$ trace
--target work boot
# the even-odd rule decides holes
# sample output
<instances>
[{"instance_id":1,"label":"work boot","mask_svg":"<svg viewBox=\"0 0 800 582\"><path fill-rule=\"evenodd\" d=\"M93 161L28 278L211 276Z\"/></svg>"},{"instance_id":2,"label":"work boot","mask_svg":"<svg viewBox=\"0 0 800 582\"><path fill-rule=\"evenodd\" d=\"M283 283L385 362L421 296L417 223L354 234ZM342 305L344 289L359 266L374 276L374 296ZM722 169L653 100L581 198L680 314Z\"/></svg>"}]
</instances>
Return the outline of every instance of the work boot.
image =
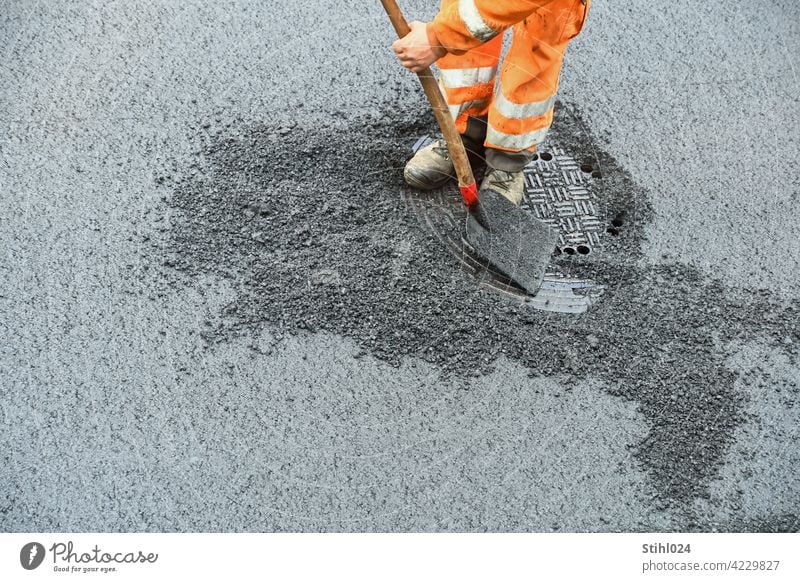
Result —
<instances>
[{"instance_id":1,"label":"work boot","mask_svg":"<svg viewBox=\"0 0 800 582\"><path fill-rule=\"evenodd\" d=\"M519 205L522 200L524 187L524 176L523 171L511 172L493 168L488 168L489 170L484 178L479 191L492 190L503 196L515 205Z\"/></svg>"},{"instance_id":2,"label":"work boot","mask_svg":"<svg viewBox=\"0 0 800 582\"><path fill-rule=\"evenodd\" d=\"M428 190L435 189L443 186L451 179L455 179L455 169L447 148L446 141L439 139L418 150L414 156L407 162L404 172L404 178L407 184L415 189Z\"/></svg>"}]
</instances>

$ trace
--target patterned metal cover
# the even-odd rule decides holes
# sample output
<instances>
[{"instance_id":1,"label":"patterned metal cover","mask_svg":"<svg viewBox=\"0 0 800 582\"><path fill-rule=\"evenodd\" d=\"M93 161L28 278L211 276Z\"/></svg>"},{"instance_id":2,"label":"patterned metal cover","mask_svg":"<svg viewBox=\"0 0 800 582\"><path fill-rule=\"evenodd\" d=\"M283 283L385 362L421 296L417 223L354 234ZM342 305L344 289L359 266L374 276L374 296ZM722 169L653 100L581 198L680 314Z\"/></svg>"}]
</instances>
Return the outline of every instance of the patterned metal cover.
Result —
<instances>
[{"instance_id":1,"label":"patterned metal cover","mask_svg":"<svg viewBox=\"0 0 800 582\"><path fill-rule=\"evenodd\" d=\"M598 247L604 226L596 209L596 199L591 189L592 169L588 168L584 172L575 160L558 147L552 147L534 160L525 168L525 186L524 200L535 216L553 226L558 234L559 247L566 252L579 252L587 254Z\"/></svg>"}]
</instances>

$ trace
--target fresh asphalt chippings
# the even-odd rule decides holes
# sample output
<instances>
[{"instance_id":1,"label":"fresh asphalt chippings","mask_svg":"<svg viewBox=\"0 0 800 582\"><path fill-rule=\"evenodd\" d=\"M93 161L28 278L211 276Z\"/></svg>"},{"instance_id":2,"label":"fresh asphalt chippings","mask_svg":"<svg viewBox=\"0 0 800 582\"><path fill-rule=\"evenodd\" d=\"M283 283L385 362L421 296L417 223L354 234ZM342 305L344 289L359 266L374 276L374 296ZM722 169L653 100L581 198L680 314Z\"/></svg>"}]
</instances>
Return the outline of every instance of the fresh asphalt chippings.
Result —
<instances>
[{"instance_id":1,"label":"fresh asphalt chippings","mask_svg":"<svg viewBox=\"0 0 800 582\"><path fill-rule=\"evenodd\" d=\"M600 302L582 316L548 314L479 286L414 218L401 199L402 166L416 137L434 132L421 102L416 109L396 107L380 116L358 117L324 126L282 126L239 120L217 126L199 122L197 161L191 168L158 178L174 189L168 201L174 211L170 232L170 253L164 264L188 277L209 273L230 279L238 297L224 309L221 327L210 332L217 341L243 329L267 325L278 334L325 331L351 338L366 352L393 364L412 356L436 364L444 374L466 377L489 372L502 355L527 367L531 375L558 376L564 386L584 377L602 378L611 393L636 402L649 423L649 433L634 454L650 475L656 507L684 511L688 528L704 526L692 523L691 501L707 495L706 486L717 473L737 426L744 421L742 396L734 391L735 374L725 369L723 346L731 340L760 338L796 359L800 333L797 326L798 304L779 303L767 293L731 290L682 264L641 267L638 243L649 215L648 196L603 149L600 141L585 132L577 110L563 105L551 135L577 159L602 171L601 195L608 220L617 219L619 235L606 235L602 251L586 257L558 257L557 261L609 287ZM781 516L773 528L782 529L797 521Z\"/></svg>"}]
</instances>

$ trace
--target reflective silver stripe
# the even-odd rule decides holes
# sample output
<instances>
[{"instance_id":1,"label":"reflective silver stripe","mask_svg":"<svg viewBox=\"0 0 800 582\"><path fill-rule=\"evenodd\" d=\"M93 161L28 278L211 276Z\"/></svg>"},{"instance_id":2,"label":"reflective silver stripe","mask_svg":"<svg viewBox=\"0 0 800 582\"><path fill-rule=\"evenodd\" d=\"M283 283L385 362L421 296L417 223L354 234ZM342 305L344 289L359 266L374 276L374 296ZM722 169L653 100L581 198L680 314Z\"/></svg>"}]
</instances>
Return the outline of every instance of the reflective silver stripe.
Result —
<instances>
[{"instance_id":1,"label":"reflective silver stripe","mask_svg":"<svg viewBox=\"0 0 800 582\"><path fill-rule=\"evenodd\" d=\"M473 37L482 42L486 42L497 36L498 32L493 29L486 23L475 5L475 0L459 0L459 14L469 32Z\"/></svg>"},{"instance_id":2,"label":"reflective silver stripe","mask_svg":"<svg viewBox=\"0 0 800 582\"><path fill-rule=\"evenodd\" d=\"M454 120L456 120L461 114L470 109L480 107L482 108L486 106L488 100L482 99L478 100L474 100L470 101L460 104L449 104L448 108Z\"/></svg>"},{"instance_id":3,"label":"reflective silver stripe","mask_svg":"<svg viewBox=\"0 0 800 582\"><path fill-rule=\"evenodd\" d=\"M542 142L547 134L549 127L544 128L523 134L509 134L501 132L489 126L487 130L487 136L486 141L487 145L493 145L512 150L522 150L527 149Z\"/></svg>"},{"instance_id":4,"label":"reflective silver stripe","mask_svg":"<svg viewBox=\"0 0 800 582\"><path fill-rule=\"evenodd\" d=\"M496 67L481 67L479 68L449 69L439 69L439 79L445 87L453 89L457 88L470 87L475 85L489 83L494 79L496 72Z\"/></svg>"},{"instance_id":5,"label":"reflective silver stripe","mask_svg":"<svg viewBox=\"0 0 800 582\"><path fill-rule=\"evenodd\" d=\"M448 107L450 111L450 113L454 120L456 120L460 114L461 112L461 105L448 105Z\"/></svg>"},{"instance_id":6,"label":"reflective silver stripe","mask_svg":"<svg viewBox=\"0 0 800 582\"><path fill-rule=\"evenodd\" d=\"M488 104L488 99L477 99L458 104L448 104L448 108L454 120L456 120L462 113L471 108L481 106L479 107L485 108ZM444 94L444 86L441 78L439 78L439 84Z\"/></svg>"},{"instance_id":7,"label":"reflective silver stripe","mask_svg":"<svg viewBox=\"0 0 800 582\"><path fill-rule=\"evenodd\" d=\"M517 104L510 101L502 94L502 90L495 92L495 96L493 104L496 110L505 117L515 119L521 119L539 116L546 114L553 107L555 100L555 94L546 100L522 104Z\"/></svg>"}]
</instances>

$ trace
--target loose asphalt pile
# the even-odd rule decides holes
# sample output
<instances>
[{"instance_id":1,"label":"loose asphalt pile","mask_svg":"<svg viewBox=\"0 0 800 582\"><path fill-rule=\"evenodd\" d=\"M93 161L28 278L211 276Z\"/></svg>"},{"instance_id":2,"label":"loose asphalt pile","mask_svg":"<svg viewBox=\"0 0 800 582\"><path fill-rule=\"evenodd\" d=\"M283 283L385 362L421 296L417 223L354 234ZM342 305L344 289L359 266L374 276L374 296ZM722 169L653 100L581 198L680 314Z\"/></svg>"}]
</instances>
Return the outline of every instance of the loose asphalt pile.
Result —
<instances>
[{"instance_id":1,"label":"loose asphalt pile","mask_svg":"<svg viewBox=\"0 0 800 582\"><path fill-rule=\"evenodd\" d=\"M742 403L733 389L734 374L726 370L722 346L730 340L760 338L796 359L799 339L797 302L779 304L766 293L733 292L684 265L642 267L638 247L642 223L648 217L647 197L595 142L571 143L577 160L591 154L602 168L608 217L627 214L620 237L609 237L603 251L589 257L561 257L557 259L609 287L600 303L583 316L564 316L534 310L529 306L480 287L412 216L402 201L402 166L416 137L433 132L431 119L395 108L380 117L353 118L324 127L278 127L239 120L226 126L198 125L197 165L158 178L175 188L168 202L174 210L171 233L171 253L164 263L188 278L207 273L230 279L238 297L224 309L224 326L210 334L209 341L219 341L243 328L267 325L279 335L326 331L352 338L366 353L395 364L408 357L424 359L456 378L486 373L501 354L527 367L532 375L558 376L564 383L588 377L603 379L612 394L637 402L650 425L650 433L634 455L651 476L657 506L688 508L693 499L707 495L705 488L722 462L737 425L743 422ZM576 134L557 122L552 137L569 146Z\"/></svg>"}]
</instances>

